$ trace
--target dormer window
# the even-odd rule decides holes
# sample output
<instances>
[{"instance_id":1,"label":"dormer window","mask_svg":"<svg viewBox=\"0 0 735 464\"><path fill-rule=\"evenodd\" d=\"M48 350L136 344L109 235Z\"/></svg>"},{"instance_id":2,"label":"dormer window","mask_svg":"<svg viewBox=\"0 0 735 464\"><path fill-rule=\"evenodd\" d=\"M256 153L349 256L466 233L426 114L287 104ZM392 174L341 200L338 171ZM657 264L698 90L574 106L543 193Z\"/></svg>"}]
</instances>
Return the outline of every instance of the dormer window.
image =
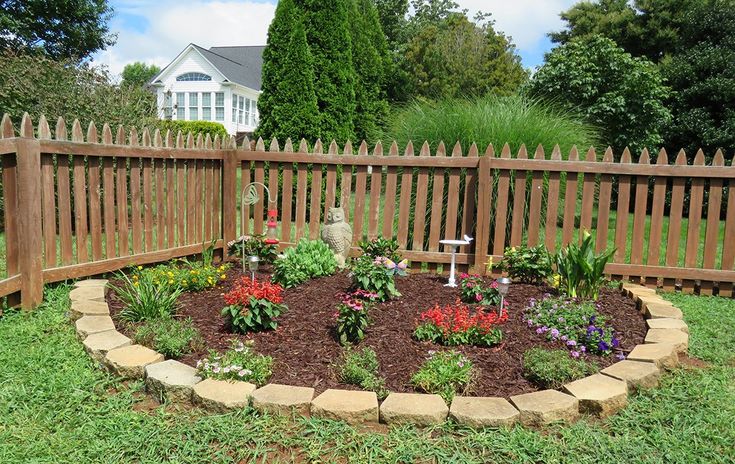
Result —
<instances>
[{"instance_id":1,"label":"dormer window","mask_svg":"<svg viewBox=\"0 0 735 464\"><path fill-rule=\"evenodd\" d=\"M176 77L176 81L211 81L211 76L203 73L195 72L189 72L180 75Z\"/></svg>"}]
</instances>

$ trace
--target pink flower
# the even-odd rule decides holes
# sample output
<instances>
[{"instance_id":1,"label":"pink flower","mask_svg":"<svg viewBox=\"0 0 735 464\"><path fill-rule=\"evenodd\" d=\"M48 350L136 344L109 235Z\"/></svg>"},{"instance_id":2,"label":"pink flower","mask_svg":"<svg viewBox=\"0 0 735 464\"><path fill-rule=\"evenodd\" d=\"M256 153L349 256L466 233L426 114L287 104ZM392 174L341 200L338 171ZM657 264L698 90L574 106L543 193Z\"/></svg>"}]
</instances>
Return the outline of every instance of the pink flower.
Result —
<instances>
[{"instance_id":1,"label":"pink flower","mask_svg":"<svg viewBox=\"0 0 735 464\"><path fill-rule=\"evenodd\" d=\"M478 293L478 294L475 295L476 302L477 300L478 302L482 300L482 295Z\"/></svg>"}]
</instances>

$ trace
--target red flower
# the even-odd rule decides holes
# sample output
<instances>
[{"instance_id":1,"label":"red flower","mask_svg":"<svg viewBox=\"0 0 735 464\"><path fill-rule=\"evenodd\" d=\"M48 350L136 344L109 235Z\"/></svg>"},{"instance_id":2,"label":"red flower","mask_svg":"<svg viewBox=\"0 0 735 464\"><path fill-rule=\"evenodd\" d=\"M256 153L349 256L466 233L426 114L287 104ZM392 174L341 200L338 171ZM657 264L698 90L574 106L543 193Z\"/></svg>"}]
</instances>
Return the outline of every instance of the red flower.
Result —
<instances>
[{"instance_id":1,"label":"red flower","mask_svg":"<svg viewBox=\"0 0 735 464\"><path fill-rule=\"evenodd\" d=\"M282 293L284 289L280 286L267 281L253 281L247 277L243 277L236 285L234 289L224 295L225 302L229 305L249 306L250 302L250 298L254 297L259 300L264 299L272 303L279 304L283 302Z\"/></svg>"},{"instance_id":2,"label":"red flower","mask_svg":"<svg viewBox=\"0 0 735 464\"><path fill-rule=\"evenodd\" d=\"M434 325L441 329L446 337L454 333L462 333L476 327L483 334L490 332L494 326L507 321L508 317L507 311L504 307L500 313L494 312L486 313L481 306L471 314L469 306L462 304L459 300L456 303L447 305L442 308L437 304L432 308L421 313L420 318L420 323L429 323Z\"/></svg>"}]
</instances>

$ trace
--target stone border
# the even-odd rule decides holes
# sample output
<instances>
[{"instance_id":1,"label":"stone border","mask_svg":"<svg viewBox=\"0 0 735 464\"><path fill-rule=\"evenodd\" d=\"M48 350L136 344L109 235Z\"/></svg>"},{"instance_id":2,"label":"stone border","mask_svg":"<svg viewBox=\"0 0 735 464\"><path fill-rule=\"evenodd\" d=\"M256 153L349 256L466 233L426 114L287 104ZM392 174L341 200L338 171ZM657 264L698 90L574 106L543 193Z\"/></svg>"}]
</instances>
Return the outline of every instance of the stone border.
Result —
<instances>
[{"instance_id":1,"label":"stone border","mask_svg":"<svg viewBox=\"0 0 735 464\"><path fill-rule=\"evenodd\" d=\"M615 363L596 374L564 385L561 390L546 390L513 396L508 399L496 397L455 397L449 408L438 395L408 393L391 393L380 405L374 392L330 389L314 398L314 388L269 384L259 388L247 382L235 381L204 380L197 375L196 369L174 360L164 360L164 356L146 347L133 344L131 340L116 330L104 299L108 280L91 279L77 282L70 294L71 302L70 318L75 324L77 333L89 355L114 374L124 378L145 380L146 390L159 401L185 405L195 404L214 412L224 412L249 406L259 411L289 415L296 414L342 420L352 424L381 422L388 424L412 423L421 426L440 424L449 417L460 424L475 427L511 426L517 422L529 426L538 426L560 421L573 422L583 413L604 417L614 414L627 405L629 390L657 387L662 370L678 366L678 354L687 351L689 332L680 310L656 294L656 290L624 282L620 288L623 293L635 300L646 321L648 329L644 343L635 347L625 360Z\"/></svg>"}]
</instances>

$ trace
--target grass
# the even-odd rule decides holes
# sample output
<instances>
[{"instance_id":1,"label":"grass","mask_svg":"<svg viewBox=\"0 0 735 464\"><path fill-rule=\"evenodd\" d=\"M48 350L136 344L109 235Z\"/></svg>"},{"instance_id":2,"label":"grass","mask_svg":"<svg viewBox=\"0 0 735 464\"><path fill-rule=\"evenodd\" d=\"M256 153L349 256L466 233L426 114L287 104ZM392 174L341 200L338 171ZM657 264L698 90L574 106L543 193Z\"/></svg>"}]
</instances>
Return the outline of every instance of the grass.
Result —
<instances>
[{"instance_id":1,"label":"grass","mask_svg":"<svg viewBox=\"0 0 735 464\"><path fill-rule=\"evenodd\" d=\"M532 153L540 143L549 154L557 143L565 155L573 145L585 148L594 145L598 137L597 131L574 114L522 96L488 96L478 99L459 99L436 102L415 102L396 112L382 140L397 140L401 148L411 139L417 150L424 141L428 141L432 148L437 148L439 141L444 141L450 154L455 141L460 141L465 152L474 141L482 154L491 142L498 153L507 142L514 154L524 142Z\"/></svg>"},{"instance_id":2,"label":"grass","mask_svg":"<svg viewBox=\"0 0 735 464\"><path fill-rule=\"evenodd\" d=\"M718 298L674 295L665 295L680 305L691 328L690 351L712 364L709 368L684 368L664 377L660 388L632 396L628 408L604 422L588 418L569 426L555 426L539 431L519 427L495 430L467 430L451 424L423 430L405 426L382 430L362 430L337 422L299 418L294 421L245 411L222 415L211 415L193 411L181 412L167 406L146 410L147 400L141 393L141 382L121 383L97 368L84 352L66 316L69 287L62 285L47 289L46 304L32 313L9 312L0 323L0 462L68 463L89 462L111 463L290 462L448 462L460 463L509 462L644 462L648 463L733 462L735 455L731 444L735 441L735 375L733 333L735 329L735 302Z\"/></svg>"}]
</instances>

